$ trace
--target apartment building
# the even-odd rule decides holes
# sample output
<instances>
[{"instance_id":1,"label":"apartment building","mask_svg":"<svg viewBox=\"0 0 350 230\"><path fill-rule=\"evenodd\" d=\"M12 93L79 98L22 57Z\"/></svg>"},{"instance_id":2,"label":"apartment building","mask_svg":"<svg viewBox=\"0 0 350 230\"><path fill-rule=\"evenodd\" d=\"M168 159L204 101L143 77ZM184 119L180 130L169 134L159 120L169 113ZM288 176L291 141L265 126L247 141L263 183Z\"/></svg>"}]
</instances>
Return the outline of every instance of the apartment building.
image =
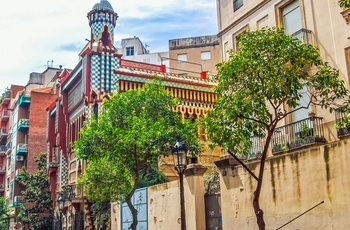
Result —
<instances>
[{"instance_id":1,"label":"apartment building","mask_svg":"<svg viewBox=\"0 0 350 230\"><path fill-rule=\"evenodd\" d=\"M10 132L11 122L11 108L15 97L19 91L23 90L24 86L13 85L9 88L6 88L4 93L2 95L0 101L0 125L1 129L0 134L0 196L5 197L5 192L9 190L9 181L7 181L6 172L8 168L9 161L7 158L7 152L11 151L12 145Z\"/></svg>"},{"instance_id":2,"label":"apartment building","mask_svg":"<svg viewBox=\"0 0 350 230\"><path fill-rule=\"evenodd\" d=\"M125 38L121 40L121 48L118 48L118 53L123 55L121 59L126 60L141 62L150 64L161 65L169 66L169 52L167 51L161 52L157 52L153 53L148 50L147 49L147 45L142 43L142 42L139 37L134 36L133 38ZM167 72L169 72L168 69Z\"/></svg>"},{"instance_id":3,"label":"apartment building","mask_svg":"<svg viewBox=\"0 0 350 230\"><path fill-rule=\"evenodd\" d=\"M220 51L219 40L216 35L207 35L209 36L204 36L185 38L173 39L169 40L169 68L171 73L186 75L196 76L204 78L211 78L217 73L216 69L216 65L220 60Z\"/></svg>"},{"instance_id":4,"label":"apartment building","mask_svg":"<svg viewBox=\"0 0 350 230\"><path fill-rule=\"evenodd\" d=\"M21 177L22 169L25 166L29 173L33 173L37 170L37 166L33 159L46 151L46 143L45 139L46 133L46 108L54 98L53 89L50 85L51 80L59 69L49 67L42 73L31 73L28 82L25 86L13 86L5 91L2 103L2 135L1 137L2 149L5 148L6 160L1 156L3 168L7 172L2 178L5 182L5 187L4 196L6 197L11 213L10 225L13 226L15 222L17 213L17 207L25 202L22 195L23 187L16 179Z\"/></svg>"},{"instance_id":5,"label":"apartment building","mask_svg":"<svg viewBox=\"0 0 350 230\"><path fill-rule=\"evenodd\" d=\"M339 123L340 119L348 116L341 107L332 113L316 106L298 111L279 124L272 139L269 156L266 167L269 172L265 173L261 204L265 212L266 228L276 229L308 209L319 203L319 206L303 217L288 225L289 229L347 229L349 211L346 207L350 204L350 197L343 190L347 191L350 187L350 182L347 176L349 172L343 164L348 161L349 149L347 145L349 138L347 130L337 130L334 125ZM317 1L299 0L217 0L217 7L221 60L228 60L230 52L237 52L239 48L238 43L241 33L248 30L255 30L265 27L273 27L284 28L285 32L319 48L322 58L332 66L338 69L340 77L349 88L350 53L350 44L349 9L340 8L337 1L321 0ZM239 229L256 229L256 223L251 202L251 195L254 191L255 182L240 168L239 164L231 162L227 159L223 159L217 164L222 172L233 172L229 176L221 175L221 192L223 220L223 228L230 226L235 226ZM300 125L302 121L313 125L314 137L311 142L300 142L295 134L301 131ZM288 141L288 149L277 148L277 138ZM257 161L251 160L248 165L253 168L259 168ZM259 141L254 141L255 146L254 151L259 151ZM239 187L230 186L239 183ZM252 154L253 158L259 156Z\"/></svg>"}]
</instances>

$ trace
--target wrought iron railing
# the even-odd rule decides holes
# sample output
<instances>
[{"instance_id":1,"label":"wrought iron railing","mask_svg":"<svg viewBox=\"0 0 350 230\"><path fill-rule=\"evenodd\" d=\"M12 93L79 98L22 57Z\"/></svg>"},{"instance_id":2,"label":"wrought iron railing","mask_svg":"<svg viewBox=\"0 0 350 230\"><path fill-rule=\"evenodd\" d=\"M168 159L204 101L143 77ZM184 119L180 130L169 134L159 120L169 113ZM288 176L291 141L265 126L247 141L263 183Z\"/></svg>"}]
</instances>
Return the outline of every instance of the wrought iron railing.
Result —
<instances>
[{"instance_id":1,"label":"wrought iron railing","mask_svg":"<svg viewBox=\"0 0 350 230\"><path fill-rule=\"evenodd\" d=\"M315 43L315 39L314 39L312 31L304 28L301 29L291 35L294 36L299 39L299 40L305 44L317 45Z\"/></svg>"},{"instance_id":2,"label":"wrought iron railing","mask_svg":"<svg viewBox=\"0 0 350 230\"><path fill-rule=\"evenodd\" d=\"M350 134L350 109L347 107L341 107L335 110L335 123L336 121L335 129L336 127L338 137L344 136L345 135Z\"/></svg>"},{"instance_id":3,"label":"wrought iron railing","mask_svg":"<svg viewBox=\"0 0 350 230\"><path fill-rule=\"evenodd\" d=\"M6 144L5 148L5 152L6 151L12 148L12 142L10 141Z\"/></svg>"},{"instance_id":4,"label":"wrought iron railing","mask_svg":"<svg viewBox=\"0 0 350 230\"><path fill-rule=\"evenodd\" d=\"M247 160L251 159L260 158L262 154L265 143L265 138L255 137L251 137L250 139L252 143L252 147L251 148L248 157L247 155Z\"/></svg>"},{"instance_id":5,"label":"wrought iron railing","mask_svg":"<svg viewBox=\"0 0 350 230\"><path fill-rule=\"evenodd\" d=\"M282 126L276 128L272 137L272 153L274 153L288 150L289 149L293 149L312 144L321 142L325 142L323 126L323 117L310 117L305 119Z\"/></svg>"},{"instance_id":6,"label":"wrought iron railing","mask_svg":"<svg viewBox=\"0 0 350 230\"><path fill-rule=\"evenodd\" d=\"M20 153L26 153L28 150L28 144L24 143L19 143L17 146L17 152L16 150L17 154Z\"/></svg>"}]
</instances>

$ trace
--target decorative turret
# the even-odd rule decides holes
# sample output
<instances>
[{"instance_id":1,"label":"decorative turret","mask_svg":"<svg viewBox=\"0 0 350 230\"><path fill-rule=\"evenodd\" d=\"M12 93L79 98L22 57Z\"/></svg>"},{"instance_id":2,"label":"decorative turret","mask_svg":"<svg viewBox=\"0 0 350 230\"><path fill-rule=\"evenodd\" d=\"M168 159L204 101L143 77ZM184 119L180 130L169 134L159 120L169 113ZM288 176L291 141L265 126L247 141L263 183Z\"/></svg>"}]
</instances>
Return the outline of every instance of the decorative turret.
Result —
<instances>
[{"instance_id":1,"label":"decorative turret","mask_svg":"<svg viewBox=\"0 0 350 230\"><path fill-rule=\"evenodd\" d=\"M118 14L114 12L113 8L110 3L106 0L101 0L100 3L96 3L93 7L91 11L87 15L89 21L89 25L91 28L91 43L100 43L104 46L112 47L114 40L114 30L118 16Z\"/></svg>"},{"instance_id":2,"label":"decorative turret","mask_svg":"<svg viewBox=\"0 0 350 230\"><path fill-rule=\"evenodd\" d=\"M118 16L114 11L110 3L106 0L99 0L100 2L95 4L92 9L87 15L89 21L89 25L91 29L91 39L82 54L85 59L87 67L86 72L87 79L86 82L87 100L88 102L95 101L102 101L102 98L112 92L115 92L117 88L117 77L114 73L115 69L119 68L120 59L120 55L117 54L117 50L114 46L114 30Z\"/></svg>"}]
</instances>

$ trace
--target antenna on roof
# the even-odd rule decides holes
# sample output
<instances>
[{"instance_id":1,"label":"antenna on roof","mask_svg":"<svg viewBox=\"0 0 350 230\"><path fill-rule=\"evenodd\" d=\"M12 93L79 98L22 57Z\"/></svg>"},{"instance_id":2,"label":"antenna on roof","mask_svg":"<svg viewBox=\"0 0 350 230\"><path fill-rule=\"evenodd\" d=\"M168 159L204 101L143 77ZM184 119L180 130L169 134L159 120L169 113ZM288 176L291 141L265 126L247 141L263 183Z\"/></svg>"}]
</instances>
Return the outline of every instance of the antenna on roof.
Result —
<instances>
[{"instance_id":1,"label":"antenna on roof","mask_svg":"<svg viewBox=\"0 0 350 230\"><path fill-rule=\"evenodd\" d=\"M146 43L145 42L145 47L147 55L149 52L150 54L150 50L146 49L149 47L151 47Z\"/></svg>"},{"instance_id":2,"label":"antenna on roof","mask_svg":"<svg viewBox=\"0 0 350 230\"><path fill-rule=\"evenodd\" d=\"M47 63L46 67L47 65L48 69L49 67L53 67L53 62L55 61L51 60L48 60Z\"/></svg>"}]
</instances>

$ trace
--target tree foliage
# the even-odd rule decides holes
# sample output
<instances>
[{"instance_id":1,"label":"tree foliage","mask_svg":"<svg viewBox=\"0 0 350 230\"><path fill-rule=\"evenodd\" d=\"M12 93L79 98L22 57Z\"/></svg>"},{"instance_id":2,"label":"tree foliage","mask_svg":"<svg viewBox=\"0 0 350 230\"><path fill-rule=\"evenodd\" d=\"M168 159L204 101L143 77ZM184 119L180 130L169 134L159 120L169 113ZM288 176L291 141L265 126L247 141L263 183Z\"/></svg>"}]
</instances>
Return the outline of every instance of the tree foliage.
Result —
<instances>
[{"instance_id":1,"label":"tree foliage","mask_svg":"<svg viewBox=\"0 0 350 230\"><path fill-rule=\"evenodd\" d=\"M180 134L190 147L190 151L199 152L199 147L197 139L197 122L183 121L177 113L171 110L177 103L165 89L160 80L155 80L138 89L116 94L109 100L105 101L97 120L93 117L82 129L80 139L73 144L78 157L89 162L81 181L85 188L85 192L90 200L99 202L110 201L126 201L133 215L132 229L136 229L137 221L137 212L130 202L137 186L145 184L146 172L156 166L160 155L168 154L170 144L174 144L176 135ZM153 180L162 179L157 172Z\"/></svg>"},{"instance_id":2,"label":"tree foliage","mask_svg":"<svg viewBox=\"0 0 350 230\"><path fill-rule=\"evenodd\" d=\"M96 202L91 206L92 214L93 220L94 218L95 229L103 230L109 228L108 223L110 223L110 218L111 206L110 202L106 201L104 202Z\"/></svg>"},{"instance_id":3,"label":"tree foliage","mask_svg":"<svg viewBox=\"0 0 350 230\"><path fill-rule=\"evenodd\" d=\"M252 146L251 137L264 137L266 140L261 159L257 186L254 194L253 205L260 229L264 229L263 213L259 205L259 199L263 176L265 160L273 132L278 123L297 110L308 108L313 105L332 110L340 105L348 102L349 90L345 88L344 83L338 77L338 71L322 60L317 49L309 44L304 44L296 38L285 34L283 30L271 28L243 33L239 40L239 51L235 53L231 52L229 60L218 64L217 86L216 91L220 96L214 109L208 116L206 120L206 126L210 139L219 145L225 148L233 155L243 156L248 154ZM305 105L300 101L305 99L300 90L308 88L308 94L310 99Z\"/></svg>"},{"instance_id":4,"label":"tree foliage","mask_svg":"<svg viewBox=\"0 0 350 230\"><path fill-rule=\"evenodd\" d=\"M338 0L338 2L341 7L345 7L346 8L350 7L350 0Z\"/></svg>"},{"instance_id":5,"label":"tree foliage","mask_svg":"<svg viewBox=\"0 0 350 230\"><path fill-rule=\"evenodd\" d=\"M21 213L19 217L19 221L28 223L30 229L40 230L44 230L52 228L53 214L53 206L50 189L46 165L46 154L41 154L39 157L35 158L35 161L38 166L38 171L35 173L29 173L24 167L22 175L21 173L21 178L17 179L25 188L22 192L23 196L26 201L26 205L22 206ZM26 215L22 215L25 211Z\"/></svg>"},{"instance_id":6,"label":"tree foliage","mask_svg":"<svg viewBox=\"0 0 350 230\"><path fill-rule=\"evenodd\" d=\"M0 197L0 229L3 230L8 229L8 222L9 212L9 208L4 197Z\"/></svg>"}]
</instances>

